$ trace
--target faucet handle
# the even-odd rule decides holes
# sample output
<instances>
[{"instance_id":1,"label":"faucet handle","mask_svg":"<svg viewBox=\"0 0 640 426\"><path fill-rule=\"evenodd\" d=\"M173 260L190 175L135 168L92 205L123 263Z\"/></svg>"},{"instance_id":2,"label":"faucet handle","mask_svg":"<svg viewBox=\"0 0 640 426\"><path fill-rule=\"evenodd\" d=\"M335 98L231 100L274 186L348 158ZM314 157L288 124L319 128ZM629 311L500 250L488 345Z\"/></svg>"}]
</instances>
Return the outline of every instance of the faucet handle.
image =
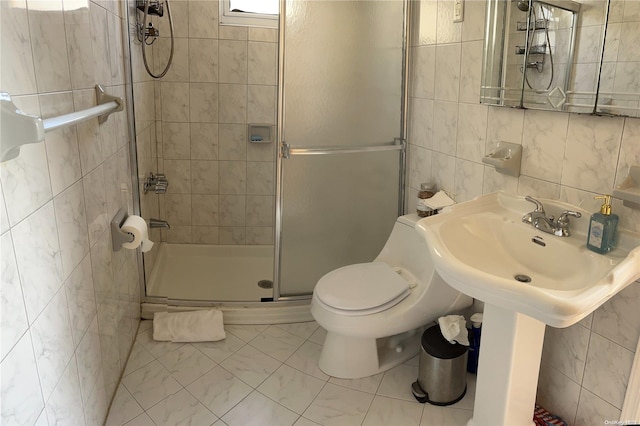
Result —
<instances>
[{"instance_id":1,"label":"faucet handle","mask_svg":"<svg viewBox=\"0 0 640 426\"><path fill-rule=\"evenodd\" d=\"M536 207L534 211L539 212L544 212L544 208L543 204L539 201L530 196L526 196L525 199L525 200L535 204Z\"/></svg>"},{"instance_id":2,"label":"faucet handle","mask_svg":"<svg viewBox=\"0 0 640 426\"><path fill-rule=\"evenodd\" d=\"M580 218L582 216L580 212L572 211L565 211L558 217L557 222L557 224L560 225L568 224L569 220L568 217L571 216L576 218Z\"/></svg>"}]
</instances>

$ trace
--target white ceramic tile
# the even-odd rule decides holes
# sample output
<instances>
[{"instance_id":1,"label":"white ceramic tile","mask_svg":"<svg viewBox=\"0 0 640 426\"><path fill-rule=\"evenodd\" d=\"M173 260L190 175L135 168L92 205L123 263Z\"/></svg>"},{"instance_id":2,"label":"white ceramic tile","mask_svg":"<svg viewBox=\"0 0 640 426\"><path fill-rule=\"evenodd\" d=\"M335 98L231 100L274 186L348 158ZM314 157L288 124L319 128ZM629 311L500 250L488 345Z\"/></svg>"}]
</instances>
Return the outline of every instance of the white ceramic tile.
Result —
<instances>
[{"instance_id":1,"label":"white ceramic tile","mask_svg":"<svg viewBox=\"0 0 640 426\"><path fill-rule=\"evenodd\" d=\"M471 419L473 412L470 410L442 407L426 404L424 406L422 418L420 425L425 426L437 425L442 426L453 426L466 425L469 419Z\"/></svg>"},{"instance_id":2,"label":"white ceramic tile","mask_svg":"<svg viewBox=\"0 0 640 426\"><path fill-rule=\"evenodd\" d=\"M482 192L485 194L502 190L515 194L517 193L518 183L518 178L501 173L491 166L487 166L484 168L483 185Z\"/></svg>"},{"instance_id":3,"label":"white ceramic tile","mask_svg":"<svg viewBox=\"0 0 640 426\"><path fill-rule=\"evenodd\" d=\"M191 122L204 122L213 123L218 122L219 114L219 100L218 85L214 83L189 83L189 100L190 104L189 115Z\"/></svg>"},{"instance_id":4,"label":"white ceramic tile","mask_svg":"<svg viewBox=\"0 0 640 426\"><path fill-rule=\"evenodd\" d=\"M470 200L482 194L483 188L483 184L484 166L481 164L460 159L456 159L456 164L455 181L454 192L456 195L456 201L461 202Z\"/></svg>"},{"instance_id":5,"label":"white ceramic tile","mask_svg":"<svg viewBox=\"0 0 640 426\"><path fill-rule=\"evenodd\" d=\"M219 199L218 195L209 195L193 194L191 200L192 204L191 213L192 215L191 220L193 225L217 226L219 222L219 216L218 212L219 208Z\"/></svg>"},{"instance_id":6,"label":"white ceramic tile","mask_svg":"<svg viewBox=\"0 0 640 426\"><path fill-rule=\"evenodd\" d=\"M364 392L375 394L379 387L383 377L384 373L380 373L375 375L357 379L343 379L331 377L328 382L338 385L352 389ZM411 364L416 366L419 364Z\"/></svg>"},{"instance_id":7,"label":"white ceramic tile","mask_svg":"<svg viewBox=\"0 0 640 426\"><path fill-rule=\"evenodd\" d=\"M156 424L146 412L145 412L128 422L127 422L125 426L157 426Z\"/></svg>"},{"instance_id":8,"label":"white ceramic tile","mask_svg":"<svg viewBox=\"0 0 640 426\"><path fill-rule=\"evenodd\" d=\"M221 124L219 127L219 160L245 160L247 156L247 152L246 133L247 133L246 126L241 124Z\"/></svg>"},{"instance_id":9,"label":"white ceramic tile","mask_svg":"<svg viewBox=\"0 0 640 426\"><path fill-rule=\"evenodd\" d=\"M435 46L421 46L411 49L413 62L412 89L412 95L419 98L433 99L435 92L435 65L436 61L435 52Z\"/></svg>"},{"instance_id":10,"label":"white ceramic tile","mask_svg":"<svg viewBox=\"0 0 640 426\"><path fill-rule=\"evenodd\" d=\"M157 425L191 425L195 426L202 425L212 425L218 418L184 389L168 397L148 410L147 413L154 421Z\"/></svg>"},{"instance_id":11,"label":"white ceramic tile","mask_svg":"<svg viewBox=\"0 0 640 426\"><path fill-rule=\"evenodd\" d=\"M247 86L239 84L219 84L219 123L247 123Z\"/></svg>"},{"instance_id":12,"label":"white ceramic tile","mask_svg":"<svg viewBox=\"0 0 640 426\"><path fill-rule=\"evenodd\" d=\"M81 394L80 390L77 366L75 357L72 357L49 399L46 404L46 411L49 424L58 425L80 425L84 424L84 413L81 404L77 403L81 400Z\"/></svg>"},{"instance_id":13,"label":"white ceramic tile","mask_svg":"<svg viewBox=\"0 0 640 426\"><path fill-rule=\"evenodd\" d=\"M581 383L583 377L590 335L589 330L579 325L575 325L571 327L559 329L560 328L547 327L545 335L542 357L545 363L559 371L577 383Z\"/></svg>"},{"instance_id":14,"label":"white ceramic tile","mask_svg":"<svg viewBox=\"0 0 640 426\"><path fill-rule=\"evenodd\" d=\"M243 195L220 195L220 226L245 226L246 197Z\"/></svg>"},{"instance_id":15,"label":"white ceramic tile","mask_svg":"<svg viewBox=\"0 0 640 426\"><path fill-rule=\"evenodd\" d=\"M64 275L65 277L69 276L79 263L89 253L89 240L88 236L84 197L82 183L79 181L54 198L54 206L56 217L58 236L60 243L61 253Z\"/></svg>"},{"instance_id":16,"label":"white ceramic tile","mask_svg":"<svg viewBox=\"0 0 640 426\"><path fill-rule=\"evenodd\" d=\"M186 344L178 349L164 355L158 359L169 371L172 375L182 386L186 386L216 366L215 362L193 347L192 345Z\"/></svg>"},{"instance_id":17,"label":"white ceramic tile","mask_svg":"<svg viewBox=\"0 0 640 426\"><path fill-rule=\"evenodd\" d=\"M281 324L275 325L278 327L290 333L300 337L304 339L308 339L319 327L318 323L314 321L309 322L291 323Z\"/></svg>"},{"instance_id":18,"label":"white ceramic tile","mask_svg":"<svg viewBox=\"0 0 640 426\"><path fill-rule=\"evenodd\" d=\"M174 37L174 51L171 64L166 74L162 79L167 82L185 82L189 81L190 75L190 44L188 39ZM171 40L167 37L161 37L153 43L152 51L153 65L151 69L154 73L159 74L164 70L167 65L169 58L171 46Z\"/></svg>"},{"instance_id":19,"label":"white ceramic tile","mask_svg":"<svg viewBox=\"0 0 640 426\"><path fill-rule=\"evenodd\" d=\"M62 0L43 1L39 0L31 0L27 2L29 13L29 25L37 85L39 92L61 91L71 89L68 57L66 43L65 30L62 9Z\"/></svg>"},{"instance_id":20,"label":"white ceramic tile","mask_svg":"<svg viewBox=\"0 0 640 426\"><path fill-rule=\"evenodd\" d=\"M640 164L640 147L637 142L640 135L640 120L634 119L626 119L625 121L619 158L618 160L617 169L616 184L620 184L628 176L629 166L636 164Z\"/></svg>"},{"instance_id":21,"label":"white ceramic tile","mask_svg":"<svg viewBox=\"0 0 640 426\"><path fill-rule=\"evenodd\" d=\"M282 426L293 425L298 418L298 415L268 398L257 392L253 392L240 403L225 415L222 419L225 423L231 426L253 425L258 426Z\"/></svg>"},{"instance_id":22,"label":"white ceramic tile","mask_svg":"<svg viewBox=\"0 0 640 426\"><path fill-rule=\"evenodd\" d=\"M117 390L111 405L105 426L119 426L123 425L142 414L143 410L126 388L124 385L120 384Z\"/></svg>"},{"instance_id":23,"label":"white ceramic tile","mask_svg":"<svg viewBox=\"0 0 640 426\"><path fill-rule=\"evenodd\" d=\"M191 156L191 152L190 127L189 123L180 123L162 122L162 133L163 157L167 159L189 159Z\"/></svg>"},{"instance_id":24,"label":"white ceramic tile","mask_svg":"<svg viewBox=\"0 0 640 426\"><path fill-rule=\"evenodd\" d=\"M63 273L60 249L56 230L55 217L53 202L50 202L11 230L19 273L29 321L32 324L61 286Z\"/></svg>"},{"instance_id":25,"label":"white ceramic tile","mask_svg":"<svg viewBox=\"0 0 640 426\"><path fill-rule=\"evenodd\" d=\"M316 426L319 424L305 418L301 416L294 424L294 426Z\"/></svg>"},{"instance_id":26,"label":"white ceramic tile","mask_svg":"<svg viewBox=\"0 0 640 426\"><path fill-rule=\"evenodd\" d=\"M461 41L462 29L463 24L453 22L453 13L454 3L450 1L437 1L437 44L452 43L456 43Z\"/></svg>"},{"instance_id":27,"label":"white ceramic tile","mask_svg":"<svg viewBox=\"0 0 640 426\"><path fill-rule=\"evenodd\" d=\"M275 211L275 196L271 195L269 196L253 196L248 199L246 210L246 222L247 226L257 226L268 227L274 223Z\"/></svg>"},{"instance_id":28,"label":"white ceramic tile","mask_svg":"<svg viewBox=\"0 0 640 426\"><path fill-rule=\"evenodd\" d=\"M560 185L542 180L522 175L518 179L518 188L517 193L520 195L530 195L536 197L542 198L559 199L560 193Z\"/></svg>"},{"instance_id":29,"label":"white ceramic tile","mask_svg":"<svg viewBox=\"0 0 640 426\"><path fill-rule=\"evenodd\" d=\"M191 38L218 38L218 2L210 1L189 1L188 12L189 31L187 35Z\"/></svg>"},{"instance_id":30,"label":"white ceramic tile","mask_svg":"<svg viewBox=\"0 0 640 426\"><path fill-rule=\"evenodd\" d=\"M238 227L219 227L219 243L222 245L242 245L246 244L246 232L247 228L243 226Z\"/></svg>"},{"instance_id":31,"label":"white ceramic tile","mask_svg":"<svg viewBox=\"0 0 640 426\"><path fill-rule=\"evenodd\" d=\"M574 424L581 388L579 384L571 380L559 371L552 367L542 364L538 384L538 390L536 399L539 404L549 411L559 416L569 424Z\"/></svg>"},{"instance_id":32,"label":"white ceramic tile","mask_svg":"<svg viewBox=\"0 0 640 426\"><path fill-rule=\"evenodd\" d=\"M624 122L623 118L596 117L592 118L580 115L571 115L569 124L561 184L600 193L608 193L613 186L615 177L615 169L619 153Z\"/></svg>"},{"instance_id":33,"label":"white ceramic tile","mask_svg":"<svg viewBox=\"0 0 640 426\"><path fill-rule=\"evenodd\" d=\"M87 19L77 23L69 23L65 22L65 31L67 39L67 46L70 68L69 66L71 83L73 89L89 88L95 84L94 80L95 64L93 60L92 43L91 38L85 36L91 31L91 26L88 15L88 9L86 9Z\"/></svg>"},{"instance_id":34,"label":"white ceramic tile","mask_svg":"<svg viewBox=\"0 0 640 426\"><path fill-rule=\"evenodd\" d=\"M382 426L392 424L413 425L418 426L422 415L423 405L416 402L409 402L381 396L375 396L371 405L362 424L364 426Z\"/></svg>"},{"instance_id":35,"label":"white ceramic tile","mask_svg":"<svg viewBox=\"0 0 640 426\"><path fill-rule=\"evenodd\" d=\"M195 194L225 194L227 189L226 184L226 171L225 166L228 162L220 161L191 160L191 191ZM238 170L238 174L232 173L231 179L238 179L232 181L240 187L244 188L244 180L242 174L242 168L235 167L232 172Z\"/></svg>"},{"instance_id":36,"label":"white ceramic tile","mask_svg":"<svg viewBox=\"0 0 640 426\"><path fill-rule=\"evenodd\" d=\"M265 325L243 325L225 324L224 328L226 332L231 333L236 337L240 339L245 342L248 342L257 336L269 326Z\"/></svg>"},{"instance_id":37,"label":"white ceramic tile","mask_svg":"<svg viewBox=\"0 0 640 426\"><path fill-rule=\"evenodd\" d=\"M111 218L107 217L107 203L104 186L104 169L102 164L83 178L83 189L85 200L85 209L89 238L90 246L93 246L107 228L109 222Z\"/></svg>"},{"instance_id":38,"label":"white ceramic tile","mask_svg":"<svg viewBox=\"0 0 640 426\"><path fill-rule=\"evenodd\" d=\"M518 109L493 107L489 107L488 116L487 143L495 147L495 143L502 141L512 143L521 144L523 133L523 127L525 111Z\"/></svg>"},{"instance_id":39,"label":"white ceramic tile","mask_svg":"<svg viewBox=\"0 0 640 426\"><path fill-rule=\"evenodd\" d=\"M167 190L167 194L176 193L186 194L191 192L191 162L187 160L164 160L164 172L170 182Z\"/></svg>"},{"instance_id":40,"label":"white ceramic tile","mask_svg":"<svg viewBox=\"0 0 640 426\"><path fill-rule=\"evenodd\" d=\"M78 366L78 370L82 399L86 406L90 398L90 396L98 381L102 377L101 365L100 338L98 328L97 319L95 316L93 321L77 347L76 356Z\"/></svg>"},{"instance_id":41,"label":"white ceramic tile","mask_svg":"<svg viewBox=\"0 0 640 426\"><path fill-rule=\"evenodd\" d=\"M108 407L109 401L106 396L104 382L101 370L98 375L96 383L84 404L85 416L85 420L88 425L99 425L103 424L108 413Z\"/></svg>"},{"instance_id":42,"label":"white ceramic tile","mask_svg":"<svg viewBox=\"0 0 640 426\"><path fill-rule=\"evenodd\" d=\"M483 54L483 44L482 40L468 42L462 43L461 52L460 92L459 98L461 102L478 103L480 99L481 75ZM470 1L470 4L479 2Z\"/></svg>"},{"instance_id":43,"label":"white ceramic tile","mask_svg":"<svg viewBox=\"0 0 640 426\"><path fill-rule=\"evenodd\" d=\"M412 107L410 112L411 118L409 143L424 148L430 149L434 146L432 133L434 125L434 101L425 99L412 98L411 103Z\"/></svg>"},{"instance_id":44,"label":"white ceramic tile","mask_svg":"<svg viewBox=\"0 0 640 426\"><path fill-rule=\"evenodd\" d=\"M432 133L433 138L432 145L434 151L449 155L455 155L456 151L456 138L458 119L458 104L451 102L434 102L433 130Z\"/></svg>"},{"instance_id":45,"label":"white ceramic tile","mask_svg":"<svg viewBox=\"0 0 640 426\"><path fill-rule=\"evenodd\" d=\"M211 411L219 417L223 416L227 412L251 392L252 388L221 367L218 366L208 372L197 380L185 388Z\"/></svg>"},{"instance_id":46,"label":"white ceramic tile","mask_svg":"<svg viewBox=\"0 0 640 426\"><path fill-rule=\"evenodd\" d=\"M13 226L42 206L52 198L51 184L48 169L46 152L44 143L37 143L22 146L18 157L9 161L3 162L0 168L0 178L2 182L9 222Z\"/></svg>"},{"instance_id":47,"label":"white ceramic tile","mask_svg":"<svg viewBox=\"0 0 640 426\"><path fill-rule=\"evenodd\" d=\"M455 157L449 155L441 154L435 151L432 156L432 175L437 187L442 190L448 191L455 200L455 176L456 164Z\"/></svg>"},{"instance_id":48,"label":"white ceramic tile","mask_svg":"<svg viewBox=\"0 0 640 426\"><path fill-rule=\"evenodd\" d=\"M0 364L2 379L0 383L2 402L0 410L2 424L34 424L40 413L44 408L44 403L40 386L36 364L33 352L30 333L26 332Z\"/></svg>"},{"instance_id":49,"label":"white ceramic tile","mask_svg":"<svg viewBox=\"0 0 640 426\"><path fill-rule=\"evenodd\" d=\"M199 39L189 38L189 77L191 82L218 82L218 40L212 39Z\"/></svg>"},{"instance_id":50,"label":"white ceramic tile","mask_svg":"<svg viewBox=\"0 0 640 426\"><path fill-rule=\"evenodd\" d=\"M602 424L607 420L614 422L620 418L621 411L609 403L583 388L581 392L575 423L577 425L589 425L594 423L594 419L598 423Z\"/></svg>"},{"instance_id":51,"label":"white ceramic tile","mask_svg":"<svg viewBox=\"0 0 640 426\"><path fill-rule=\"evenodd\" d=\"M325 343L324 342L326 335L326 330L321 327L318 327L314 333L309 337L308 341L317 344L321 346Z\"/></svg>"},{"instance_id":52,"label":"white ceramic tile","mask_svg":"<svg viewBox=\"0 0 640 426\"><path fill-rule=\"evenodd\" d=\"M246 193L249 195L275 195L275 162L252 162L250 161L246 163Z\"/></svg>"},{"instance_id":53,"label":"white ceramic tile","mask_svg":"<svg viewBox=\"0 0 640 426\"><path fill-rule=\"evenodd\" d=\"M31 39L26 4L25 0L13 2L0 2L0 20L2 40L2 56L13 59L11 61L3 60L1 66L1 77L0 84L3 91L11 91L12 96L36 92L36 83L34 63L31 48Z\"/></svg>"},{"instance_id":54,"label":"white ceramic tile","mask_svg":"<svg viewBox=\"0 0 640 426\"><path fill-rule=\"evenodd\" d=\"M4 193L2 189L2 185L0 181L0 234L4 234L10 227L8 215L4 198Z\"/></svg>"},{"instance_id":55,"label":"white ceramic tile","mask_svg":"<svg viewBox=\"0 0 640 426\"><path fill-rule=\"evenodd\" d=\"M110 49L108 37L107 22L107 11L103 8L92 2L89 5L89 10L92 28L97 30L90 32L92 44L93 58L95 65L95 70L94 75L95 81L105 85L111 85L111 79L110 54Z\"/></svg>"},{"instance_id":56,"label":"white ceramic tile","mask_svg":"<svg viewBox=\"0 0 640 426\"><path fill-rule=\"evenodd\" d=\"M263 353L249 345L246 345L223 361L220 365L235 376L244 382L255 388L274 372L283 363Z\"/></svg>"},{"instance_id":57,"label":"white ceramic tile","mask_svg":"<svg viewBox=\"0 0 640 426\"><path fill-rule=\"evenodd\" d=\"M153 361L130 374L122 379L123 384L136 400L142 408L146 410L165 398L177 392L182 388L178 382L172 377L170 372L157 361Z\"/></svg>"},{"instance_id":58,"label":"white ceramic tile","mask_svg":"<svg viewBox=\"0 0 640 426\"><path fill-rule=\"evenodd\" d=\"M219 40L219 83L232 83L247 84L248 66L248 46L246 41L226 40Z\"/></svg>"},{"instance_id":59,"label":"white ceramic tile","mask_svg":"<svg viewBox=\"0 0 640 426\"><path fill-rule=\"evenodd\" d=\"M569 114L561 114L553 112L527 110L525 114L522 141L523 149L521 174L553 182L559 183L563 172L563 156L565 149L566 134L569 120Z\"/></svg>"},{"instance_id":60,"label":"white ceramic tile","mask_svg":"<svg viewBox=\"0 0 640 426\"><path fill-rule=\"evenodd\" d=\"M364 419L367 411L373 399L373 395L366 393L352 390L328 383L322 390L318 396L304 413L304 417L324 425L360 425Z\"/></svg>"},{"instance_id":61,"label":"white ceramic tile","mask_svg":"<svg viewBox=\"0 0 640 426\"><path fill-rule=\"evenodd\" d=\"M247 122L252 123L259 123L274 124L276 120L276 86L271 86L249 85L247 95Z\"/></svg>"},{"instance_id":62,"label":"white ceramic tile","mask_svg":"<svg viewBox=\"0 0 640 426\"><path fill-rule=\"evenodd\" d=\"M229 40L248 40L248 27L225 25L219 25L218 29L219 33L218 39L222 39Z\"/></svg>"},{"instance_id":63,"label":"white ceramic tile","mask_svg":"<svg viewBox=\"0 0 640 426\"><path fill-rule=\"evenodd\" d=\"M595 333L592 333L589 345L589 350L587 356L584 378L582 386L592 392L599 397L618 408L622 406L634 356L632 352L618 345Z\"/></svg>"},{"instance_id":64,"label":"white ceramic tile","mask_svg":"<svg viewBox=\"0 0 640 426\"><path fill-rule=\"evenodd\" d=\"M480 163L485 153L486 136L487 132L488 108L483 105L463 104L459 104L456 143L456 157Z\"/></svg>"},{"instance_id":65,"label":"white ceramic tile","mask_svg":"<svg viewBox=\"0 0 640 426\"><path fill-rule=\"evenodd\" d=\"M248 27L248 40L253 41L269 42L276 43L278 40L278 29L268 28Z\"/></svg>"},{"instance_id":66,"label":"white ceramic tile","mask_svg":"<svg viewBox=\"0 0 640 426\"><path fill-rule=\"evenodd\" d=\"M74 126L76 127L81 168L83 176L85 176L99 165L103 161L102 146L102 136L99 131L99 125L98 120L89 120ZM78 90L73 92L74 98L74 105L76 110L88 108L95 105L95 90ZM93 75L91 79L93 82Z\"/></svg>"},{"instance_id":67,"label":"white ceramic tile","mask_svg":"<svg viewBox=\"0 0 640 426\"><path fill-rule=\"evenodd\" d=\"M636 285L631 285L609 300L594 312L593 321L593 331L599 334L631 351L635 351L638 339L640 335L640 316L636 313L637 309L634 302L640 297L640 286Z\"/></svg>"},{"instance_id":68,"label":"white ceramic tile","mask_svg":"<svg viewBox=\"0 0 640 426\"><path fill-rule=\"evenodd\" d=\"M219 140L218 135L219 129L218 124L212 123L190 123L191 141L191 146L190 150L192 159L209 160L217 160L219 157ZM222 129L220 125L220 131L222 135Z\"/></svg>"},{"instance_id":69,"label":"white ceramic tile","mask_svg":"<svg viewBox=\"0 0 640 426\"><path fill-rule=\"evenodd\" d=\"M251 341L250 345L278 360L283 362L293 354L303 343L304 339L294 335L274 326L270 326L263 332Z\"/></svg>"},{"instance_id":70,"label":"white ceramic tile","mask_svg":"<svg viewBox=\"0 0 640 426\"><path fill-rule=\"evenodd\" d=\"M96 314L96 305L90 256L86 256L71 274L65 283L65 287L69 311L71 329L74 341L74 345L77 347Z\"/></svg>"},{"instance_id":71,"label":"white ceramic tile","mask_svg":"<svg viewBox=\"0 0 640 426\"><path fill-rule=\"evenodd\" d=\"M269 43L248 41L248 84L277 85L277 43Z\"/></svg>"},{"instance_id":72,"label":"white ceramic tile","mask_svg":"<svg viewBox=\"0 0 640 426\"><path fill-rule=\"evenodd\" d=\"M176 350L182 347L185 344L179 343L168 342L162 341L157 341L153 340L153 331L150 327L149 329L141 330L137 338L137 342L141 343L150 354L157 359L168 353Z\"/></svg>"},{"instance_id":73,"label":"white ceramic tile","mask_svg":"<svg viewBox=\"0 0 640 426\"><path fill-rule=\"evenodd\" d=\"M308 341L307 341L286 360L286 364L303 372L325 381L329 379L329 376L320 370L318 363L322 349L322 345Z\"/></svg>"},{"instance_id":74,"label":"white ceramic tile","mask_svg":"<svg viewBox=\"0 0 640 426\"><path fill-rule=\"evenodd\" d=\"M96 302L98 307L105 302L110 301L116 294L113 277L113 265L112 260L111 239L109 233L103 233L101 237L91 249L91 254L92 274L94 285L94 289L96 296Z\"/></svg>"},{"instance_id":75,"label":"white ceramic tile","mask_svg":"<svg viewBox=\"0 0 640 426\"><path fill-rule=\"evenodd\" d=\"M244 346L244 342L240 339L232 335L227 334L226 338L224 340L216 342L204 342L191 344L197 349L216 362L219 363L230 356L239 349Z\"/></svg>"},{"instance_id":76,"label":"white ceramic tile","mask_svg":"<svg viewBox=\"0 0 640 426\"><path fill-rule=\"evenodd\" d=\"M402 364L385 372L383 378L377 391L377 395L385 396L410 401L416 401L412 393L410 384L416 380L418 376L418 366Z\"/></svg>"},{"instance_id":77,"label":"white ceramic tile","mask_svg":"<svg viewBox=\"0 0 640 426\"><path fill-rule=\"evenodd\" d=\"M326 382L313 377L286 365L283 365L257 388L258 391L287 408L299 414L303 413L320 391Z\"/></svg>"},{"instance_id":78,"label":"white ceramic tile","mask_svg":"<svg viewBox=\"0 0 640 426\"><path fill-rule=\"evenodd\" d=\"M462 30L462 41L479 40L483 40L485 29L485 14L486 2L473 0L465 3L464 20Z\"/></svg>"},{"instance_id":79,"label":"white ceramic tile","mask_svg":"<svg viewBox=\"0 0 640 426\"><path fill-rule=\"evenodd\" d=\"M247 190L247 170L248 166L246 162L242 161L219 161L220 179L220 194L245 194Z\"/></svg>"},{"instance_id":80,"label":"white ceramic tile","mask_svg":"<svg viewBox=\"0 0 640 426\"><path fill-rule=\"evenodd\" d=\"M0 300L1 304L0 317L0 335L1 339L0 343L0 359L3 359L24 334L28 327L28 322L14 252L13 245L10 233L5 233L0 238L0 273L2 277L0 284Z\"/></svg>"},{"instance_id":81,"label":"white ceramic tile","mask_svg":"<svg viewBox=\"0 0 640 426\"><path fill-rule=\"evenodd\" d=\"M191 225L191 194L165 194L165 214L164 216L171 226L179 226L181 225L186 226Z\"/></svg>"},{"instance_id":82,"label":"white ceramic tile","mask_svg":"<svg viewBox=\"0 0 640 426\"><path fill-rule=\"evenodd\" d=\"M273 245L274 241L274 231L273 227L267 226L251 227L247 226L246 229L246 238L245 243L248 245Z\"/></svg>"},{"instance_id":83,"label":"white ceramic tile","mask_svg":"<svg viewBox=\"0 0 640 426\"><path fill-rule=\"evenodd\" d=\"M461 45L457 43L455 44L440 45L436 46L435 92L435 99L446 101L458 101L459 96L459 92L461 57Z\"/></svg>"},{"instance_id":84,"label":"white ceramic tile","mask_svg":"<svg viewBox=\"0 0 640 426\"><path fill-rule=\"evenodd\" d=\"M189 83L173 82L161 82L161 89L162 115L162 121L183 122L189 122L189 117L190 103L189 101L190 87Z\"/></svg>"}]
</instances>

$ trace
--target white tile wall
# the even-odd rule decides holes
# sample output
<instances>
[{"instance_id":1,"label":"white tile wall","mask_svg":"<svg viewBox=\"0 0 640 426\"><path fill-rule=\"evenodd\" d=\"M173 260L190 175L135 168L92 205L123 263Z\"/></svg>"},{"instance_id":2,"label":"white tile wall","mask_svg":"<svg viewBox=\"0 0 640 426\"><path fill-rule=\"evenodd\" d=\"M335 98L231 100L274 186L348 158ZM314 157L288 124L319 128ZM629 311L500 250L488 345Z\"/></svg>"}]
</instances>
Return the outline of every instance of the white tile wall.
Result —
<instances>
[{"instance_id":1,"label":"white tile wall","mask_svg":"<svg viewBox=\"0 0 640 426\"><path fill-rule=\"evenodd\" d=\"M118 379L135 336L140 300L135 252L112 253L107 224L118 208L128 208L132 204L126 111L111 116L103 126L95 119L77 126L47 133L45 141L23 147L18 158L0 164L0 234L1 256L0 367L2 371L0 423L5 424L55 424L98 425L103 423ZM0 2L2 25L0 29L2 75L0 89L10 93L19 107L25 111L45 118L86 108L95 104L94 84L103 83L108 91L122 97L125 93L124 56L121 29L123 15L122 1L93 2L88 0L62 1L29 1Z\"/></svg>"},{"instance_id":2,"label":"white tile wall","mask_svg":"<svg viewBox=\"0 0 640 426\"><path fill-rule=\"evenodd\" d=\"M422 0L414 3L417 8L413 36L409 150L408 209L413 210L420 183L432 180L441 188L453 193L456 201L463 201L484 193L506 190L516 193L563 200L596 211L599 204L592 199L594 195L611 192L613 186L627 176L630 164L640 164L640 119L600 117L553 112L486 107L479 104L479 94L484 14L484 0L466 0L464 23L454 24L450 18L451 0ZM640 330L640 315L632 311L637 304L640 283L636 282L600 308L586 320L566 329L547 329L537 398L546 408L561 415L571 424L595 424L593 419L615 419L619 416ZM492 149L499 140L523 145L522 175L518 178L502 175L481 163L481 156ZM623 207L621 201L614 201L614 211L621 216L621 225L640 231L640 211ZM621 3L630 22L639 16L633 2L620 2L613 7L613 20L622 21ZM596 19L603 3L589 2L582 20Z\"/></svg>"}]
</instances>

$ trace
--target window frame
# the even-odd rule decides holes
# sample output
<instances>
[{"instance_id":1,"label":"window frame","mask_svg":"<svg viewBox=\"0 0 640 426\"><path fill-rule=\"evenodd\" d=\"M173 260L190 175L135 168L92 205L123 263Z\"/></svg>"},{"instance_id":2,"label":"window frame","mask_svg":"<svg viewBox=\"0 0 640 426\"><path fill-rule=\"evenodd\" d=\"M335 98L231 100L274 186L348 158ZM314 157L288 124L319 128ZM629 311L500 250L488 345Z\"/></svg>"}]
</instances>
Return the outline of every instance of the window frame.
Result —
<instances>
[{"instance_id":1,"label":"window frame","mask_svg":"<svg viewBox=\"0 0 640 426\"><path fill-rule=\"evenodd\" d=\"M279 14L271 15L273 14L265 14L249 12L232 12L230 9L230 0L219 0L220 10L220 24L224 25L271 28L278 28L279 20Z\"/></svg>"}]
</instances>

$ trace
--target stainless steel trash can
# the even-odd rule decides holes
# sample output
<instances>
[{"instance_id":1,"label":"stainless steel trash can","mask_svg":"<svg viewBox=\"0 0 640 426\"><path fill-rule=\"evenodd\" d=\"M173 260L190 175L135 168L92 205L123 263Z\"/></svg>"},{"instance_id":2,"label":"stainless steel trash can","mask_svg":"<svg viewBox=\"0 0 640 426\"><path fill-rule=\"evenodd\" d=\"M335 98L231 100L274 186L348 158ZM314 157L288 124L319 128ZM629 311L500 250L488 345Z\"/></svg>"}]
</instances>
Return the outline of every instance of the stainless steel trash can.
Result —
<instances>
[{"instance_id":1,"label":"stainless steel trash can","mask_svg":"<svg viewBox=\"0 0 640 426\"><path fill-rule=\"evenodd\" d=\"M426 330L423 334L421 340L421 349L419 361L419 369L418 380L412 384L412 391L415 398L421 403L428 402L432 404L441 406L454 404L462 399L466 392L467 353L468 347L458 344L451 344L442 336L439 326L435 325Z\"/></svg>"}]
</instances>

